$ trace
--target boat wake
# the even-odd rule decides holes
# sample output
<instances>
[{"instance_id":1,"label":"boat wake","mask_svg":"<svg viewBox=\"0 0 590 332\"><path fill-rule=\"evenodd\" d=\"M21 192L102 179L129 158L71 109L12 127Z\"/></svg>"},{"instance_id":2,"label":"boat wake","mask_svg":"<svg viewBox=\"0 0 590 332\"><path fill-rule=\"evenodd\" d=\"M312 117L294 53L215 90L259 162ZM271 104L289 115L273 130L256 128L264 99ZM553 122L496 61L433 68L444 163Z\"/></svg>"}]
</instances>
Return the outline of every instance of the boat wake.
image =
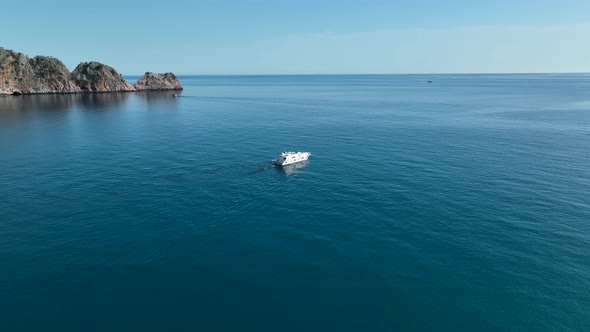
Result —
<instances>
[{"instance_id":1,"label":"boat wake","mask_svg":"<svg viewBox=\"0 0 590 332\"><path fill-rule=\"evenodd\" d=\"M271 169L279 167L272 162L274 161L270 161L260 164L258 164L256 168L256 173L258 173Z\"/></svg>"},{"instance_id":2,"label":"boat wake","mask_svg":"<svg viewBox=\"0 0 590 332\"><path fill-rule=\"evenodd\" d=\"M213 168L205 170L204 173L210 176L215 177L239 177L257 174L274 168L278 168L278 166L274 165L272 161L261 163L244 163L239 165L227 166L220 166Z\"/></svg>"},{"instance_id":3,"label":"boat wake","mask_svg":"<svg viewBox=\"0 0 590 332\"><path fill-rule=\"evenodd\" d=\"M226 166L219 166L205 170L204 173L212 177L222 177L231 178L236 177L236 178L258 174L269 170L274 169L285 175L290 175L298 173L302 169L306 167L311 163L307 160L287 165L279 166L275 164L273 160L270 160L262 163L242 163L238 165Z\"/></svg>"}]
</instances>

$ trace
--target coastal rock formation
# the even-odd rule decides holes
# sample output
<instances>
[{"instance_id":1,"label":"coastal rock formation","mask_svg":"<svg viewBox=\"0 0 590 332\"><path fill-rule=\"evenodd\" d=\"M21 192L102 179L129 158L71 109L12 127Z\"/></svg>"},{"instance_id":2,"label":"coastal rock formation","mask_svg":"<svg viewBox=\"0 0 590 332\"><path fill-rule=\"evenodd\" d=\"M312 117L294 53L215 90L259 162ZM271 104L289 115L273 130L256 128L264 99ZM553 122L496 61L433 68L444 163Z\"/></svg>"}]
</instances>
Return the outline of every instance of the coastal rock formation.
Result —
<instances>
[{"instance_id":1,"label":"coastal rock formation","mask_svg":"<svg viewBox=\"0 0 590 332\"><path fill-rule=\"evenodd\" d=\"M41 87L36 89L36 93L67 93L80 92L81 90L71 79L71 74L67 67L58 59L45 56L36 56L29 61L38 79Z\"/></svg>"},{"instance_id":2,"label":"coastal rock formation","mask_svg":"<svg viewBox=\"0 0 590 332\"><path fill-rule=\"evenodd\" d=\"M139 91L142 90L182 90L183 88L178 79L173 73L166 73L162 74L158 73L146 72L143 77L138 80L134 85L135 89Z\"/></svg>"},{"instance_id":3,"label":"coastal rock formation","mask_svg":"<svg viewBox=\"0 0 590 332\"><path fill-rule=\"evenodd\" d=\"M75 68L71 75L72 79L81 90L85 92L102 92L125 91L135 91L135 88L130 84L113 68L98 62L91 61L93 62L82 62Z\"/></svg>"},{"instance_id":4,"label":"coastal rock formation","mask_svg":"<svg viewBox=\"0 0 590 332\"><path fill-rule=\"evenodd\" d=\"M32 59L22 53L9 50L0 47L0 94L20 94L43 93L70 93L82 91L70 80L70 72L64 64L59 60L54 58L42 56L37 56Z\"/></svg>"},{"instance_id":5,"label":"coastal rock formation","mask_svg":"<svg viewBox=\"0 0 590 332\"><path fill-rule=\"evenodd\" d=\"M24 54L0 47L0 95L15 94L75 93L82 92L123 92L139 90L182 90L182 86L176 76L171 73L161 74L147 73L136 83L136 87L130 84L112 67L96 62L84 62L79 64L74 71L70 72L66 66L58 59L45 56L38 56L31 58Z\"/></svg>"}]
</instances>

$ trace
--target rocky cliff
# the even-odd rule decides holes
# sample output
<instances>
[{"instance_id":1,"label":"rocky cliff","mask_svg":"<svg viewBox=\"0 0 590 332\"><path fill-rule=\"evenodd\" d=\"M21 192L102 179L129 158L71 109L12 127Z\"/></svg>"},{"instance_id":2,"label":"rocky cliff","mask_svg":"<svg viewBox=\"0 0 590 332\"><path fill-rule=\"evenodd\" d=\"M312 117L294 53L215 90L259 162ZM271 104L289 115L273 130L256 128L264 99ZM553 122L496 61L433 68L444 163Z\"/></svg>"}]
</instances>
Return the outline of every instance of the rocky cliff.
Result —
<instances>
[{"instance_id":1,"label":"rocky cliff","mask_svg":"<svg viewBox=\"0 0 590 332\"><path fill-rule=\"evenodd\" d=\"M167 73L161 74L149 72L146 72L143 77L138 80L134 85L135 89L139 91L142 90L182 90L183 88L178 79L173 73Z\"/></svg>"},{"instance_id":2,"label":"rocky cliff","mask_svg":"<svg viewBox=\"0 0 590 332\"><path fill-rule=\"evenodd\" d=\"M126 92L140 90L181 90L182 86L176 76L171 73L160 74L146 73L134 86L128 83L114 68L98 62L84 62L79 64L72 73L59 59L43 56L38 56L30 58L24 54L0 47L0 94L74 93L81 92Z\"/></svg>"},{"instance_id":3,"label":"rocky cliff","mask_svg":"<svg viewBox=\"0 0 590 332\"><path fill-rule=\"evenodd\" d=\"M135 91L135 88L130 84L112 67L94 61L80 63L74 70L71 75L72 79L81 90L85 92L100 92L123 91Z\"/></svg>"},{"instance_id":4,"label":"rocky cliff","mask_svg":"<svg viewBox=\"0 0 590 332\"><path fill-rule=\"evenodd\" d=\"M0 94L20 94L43 93L69 93L82 91L72 81L70 77L71 73L63 63L57 59L43 56L37 56L32 59L25 55L14 51L5 49L0 47Z\"/></svg>"},{"instance_id":5,"label":"rocky cliff","mask_svg":"<svg viewBox=\"0 0 590 332\"><path fill-rule=\"evenodd\" d=\"M80 92L81 90L71 79L71 74L67 67L58 59L44 56L36 56L29 61L35 75L39 83L40 87L34 90L37 93L67 93Z\"/></svg>"}]
</instances>

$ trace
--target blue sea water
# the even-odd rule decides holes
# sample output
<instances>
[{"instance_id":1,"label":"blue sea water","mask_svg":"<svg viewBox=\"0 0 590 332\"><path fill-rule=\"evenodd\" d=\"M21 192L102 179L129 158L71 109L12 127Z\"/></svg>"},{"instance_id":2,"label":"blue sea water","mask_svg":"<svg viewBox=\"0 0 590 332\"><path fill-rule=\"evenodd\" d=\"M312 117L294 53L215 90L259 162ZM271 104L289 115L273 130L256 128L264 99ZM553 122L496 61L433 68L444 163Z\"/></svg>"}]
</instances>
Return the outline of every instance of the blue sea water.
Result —
<instances>
[{"instance_id":1,"label":"blue sea water","mask_svg":"<svg viewBox=\"0 0 590 332\"><path fill-rule=\"evenodd\" d=\"M181 76L185 90L175 99L170 92L153 93L0 97L0 331L153 331L176 330L207 331L507 331L590 331L590 75L578 74L517 75ZM311 151L313 155L307 163L284 169L272 166L270 160L283 150Z\"/></svg>"}]
</instances>

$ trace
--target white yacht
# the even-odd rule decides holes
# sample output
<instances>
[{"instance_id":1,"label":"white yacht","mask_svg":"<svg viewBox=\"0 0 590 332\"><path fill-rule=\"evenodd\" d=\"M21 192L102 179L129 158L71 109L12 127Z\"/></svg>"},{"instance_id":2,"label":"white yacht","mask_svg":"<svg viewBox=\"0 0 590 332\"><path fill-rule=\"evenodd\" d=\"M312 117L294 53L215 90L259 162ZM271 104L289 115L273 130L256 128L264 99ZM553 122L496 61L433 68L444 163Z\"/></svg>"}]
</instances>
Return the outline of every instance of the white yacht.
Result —
<instances>
[{"instance_id":1,"label":"white yacht","mask_svg":"<svg viewBox=\"0 0 590 332\"><path fill-rule=\"evenodd\" d=\"M309 156L311 156L311 153L309 152L287 151L289 152L282 152L278 158L274 160L273 161L275 165L282 166L289 165L295 163L304 161L308 160Z\"/></svg>"}]
</instances>

